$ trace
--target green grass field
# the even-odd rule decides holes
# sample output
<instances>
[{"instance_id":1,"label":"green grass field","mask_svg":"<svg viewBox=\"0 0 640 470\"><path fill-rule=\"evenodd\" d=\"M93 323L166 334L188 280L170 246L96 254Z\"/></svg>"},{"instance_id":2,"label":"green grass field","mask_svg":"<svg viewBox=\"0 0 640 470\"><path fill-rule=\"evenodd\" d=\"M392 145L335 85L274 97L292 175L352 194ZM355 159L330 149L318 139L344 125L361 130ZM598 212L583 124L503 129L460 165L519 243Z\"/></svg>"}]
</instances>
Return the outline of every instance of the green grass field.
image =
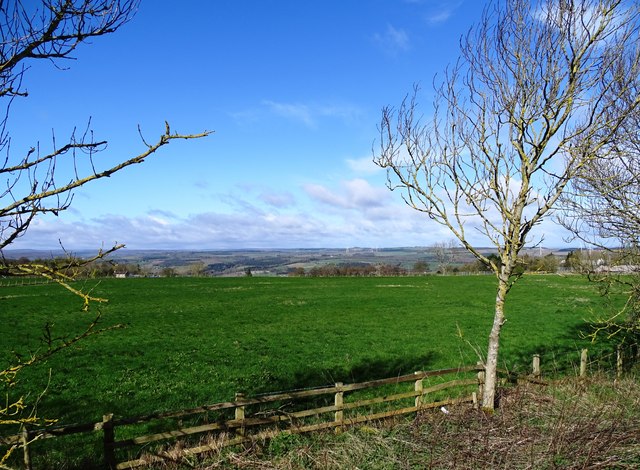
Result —
<instances>
[{"instance_id":1,"label":"green grass field","mask_svg":"<svg viewBox=\"0 0 640 470\"><path fill-rule=\"evenodd\" d=\"M110 303L103 307L105 325L121 323L127 327L94 337L29 371L29 383L34 394L46 386L49 368L52 372L49 388L40 405L40 412L62 417L64 423L98 419L106 412L127 415L192 406L231 399L237 390L250 394L300 388L342 381L353 382L415 371L476 363L476 348L483 353L493 314L494 279L489 276L461 277L429 277L395 278L228 278L112 279L86 283L95 287L94 293L109 297ZM577 358L579 349L588 343L578 335L586 319L601 302L592 286L578 276L530 276L523 279L510 294L502 342L502 362L510 368L527 368L532 354L541 353L544 367L555 367L569 352ZM78 330L87 320L87 314L80 312L80 301L55 285L1 288L3 332L0 341L2 351L37 349L43 323L51 321L60 335Z\"/></svg>"},{"instance_id":2,"label":"green grass field","mask_svg":"<svg viewBox=\"0 0 640 470\"><path fill-rule=\"evenodd\" d=\"M235 392L254 394L303 388L337 382L355 382L413 372L471 364L478 360L476 350L483 353L493 316L494 277L488 276L388 278L196 278L116 279L86 282L95 294L110 298L109 304L102 307L105 325L121 323L127 327L90 338L24 373L17 390L35 396L47 387L38 407L40 416L59 417L62 423L99 421L106 412L121 417L198 406L232 399ZM579 335L592 311L602 308L596 289L579 276L525 276L509 295L501 352L502 363L513 370L527 370L534 352L541 355L544 373L578 360L580 349L589 343ZM2 330L0 345L4 361L12 350L24 353L39 347L43 323L50 321L59 335L79 331L90 317L80 311L81 301L55 285L1 287Z\"/></svg>"}]
</instances>

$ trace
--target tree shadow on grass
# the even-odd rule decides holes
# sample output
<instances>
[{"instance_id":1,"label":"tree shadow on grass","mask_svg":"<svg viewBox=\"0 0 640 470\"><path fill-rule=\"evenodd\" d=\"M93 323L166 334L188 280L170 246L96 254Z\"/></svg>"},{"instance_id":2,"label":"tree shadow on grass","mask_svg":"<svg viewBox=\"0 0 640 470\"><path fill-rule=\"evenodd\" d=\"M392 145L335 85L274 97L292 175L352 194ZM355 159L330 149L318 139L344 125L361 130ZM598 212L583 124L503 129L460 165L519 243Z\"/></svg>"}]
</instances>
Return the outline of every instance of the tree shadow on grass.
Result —
<instances>
[{"instance_id":1,"label":"tree shadow on grass","mask_svg":"<svg viewBox=\"0 0 640 470\"><path fill-rule=\"evenodd\" d=\"M438 353L430 352L422 355L406 355L395 357L372 356L362 358L359 362L335 366L330 369L321 367L300 369L286 376L274 378L251 387L249 383L244 392L248 398L277 394L283 392L300 391L333 386L337 383L352 384L396 377L423 370L432 370ZM296 399L285 399L275 407L281 406L289 412L329 406L333 405L334 397L333 392ZM406 392L413 388L413 382L397 384L386 384L376 388L375 396ZM362 390L349 393L349 400L353 400L355 396L364 397L371 396L371 390ZM274 408L274 404L255 406L252 412L257 413L267 412Z\"/></svg>"},{"instance_id":2,"label":"tree shadow on grass","mask_svg":"<svg viewBox=\"0 0 640 470\"><path fill-rule=\"evenodd\" d=\"M296 375L296 382L302 384L311 382L314 377L320 377L324 383L334 383L338 382L347 383L353 383L364 382L378 379L389 378L412 373L421 370L429 370L435 361L437 354L433 352L431 352L418 356L407 356L390 358L388 357L382 358L376 357L364 358L358 363L350 365L317 371L310 371L298 372Z\"/></svg>"},{"instance_id":3,"label":"tree shadow on grass","mask_svg":"<svg viewBox=\"0 0 640 470\"><path fill-rule=\"evenodd\" d=\"M420 355L407 355L396 357L382 357L378 356L362 358L358 363L348 363L334 367L330 369L321 367L299 369L285 376L278 377L270 375L264 380L256 380L251 376L238 378L238 385L242 392L250 396L254 395L313 388L332 385L338 382L347 383L357 383L409 374L419 370L428 370L438 357L435 351Z\"/></svg>"},{"instance_id":4,"label":"tree shadow on grass","mask_svg":"<svg viewBox=\"0 0 640 470\"><path fill-rule=\"evenodd\" d=\"M371 351L370 356L361 358L356 362L347 362L328 368L321 365L310 367L300 364L296 370L278 376L276 371L264 369L234 379L236 391L245 393L247 398L263 395L333 385L337 382L350 383L357 383L409 374L419 370L432 370L439 355L436 351L417 355L406 354L393 357L382 352ZM82 407L88 409L100 408L115 413L116 418L133 417L127 410L128 402L110 397L100 399L89 395L83 397ZM286 404L294 409L298 406L303 407L325 406L333 404L333 394L312 397L299 404ZM71 411L78 403L68 403L61 397L49 396L50 405L59 411ZM145 433L163 432L167 430L167 424L163 420L150 422L146 426ZM232 418L232 410L219 415L214 413L208 419ZM95 468L85 461L82 465L76 466L70 464L68 468ZM100 461L100 452L95 452L87 459ZM201 424L202 417L195 417L193 424ZM258 405L250 411L254 413L261 411ZM76 419L72 422L87 422L90 420ZM199 406L214 403L197 403L192 406ZM233 400L233 395L229 397L218 401ZM412 384L403 384L402 387L412 387ZM175 410L157 410L161 411L177 411Z\"/></svg>"},{"instance_id":5,"label":"tree shadow on grass","mask_svg":"<svg viewBox=\"0 0 640 470\"><path fill-rule=\"evenodd\" d=\"M409 374L419 370L432 370L439 355L437 352L429 352L419 355L409 354L393 357L371 351L371 355L356 362L346 363L329 368L319 366L306 368L301 363L297 370L279 377L272 371L256 372L238 379L236 383L238 392L244 392L247 398L268 394L333 385L337 382L350 383L357 383ZM334 398L333 394L328 394L290 403L286 400L281 404L291 411L301 409L332 405ZM99 468L101 458L99 450L94 452L80 465L69 464L69 469L84 468ZM103 402L98 405L115 412L117 418L130 417L125 410L127 403ZM206 418L195 417L193 422L186 420L184 425L198 425L203 423L202 419L209 420L232 418L233 410L221 414L215 413ZM147 423L144 433L164 432L168 429L166 423L161 420ZM251 413L261 413L261 404L251 408ZM59 409L71 404L55 403ZM412 387L412 384L402 384L403 388ZM99 403L86 403L85 406L93 406ZM389 385L390 390L395 385Z\"/></svg>"}]
</instances>

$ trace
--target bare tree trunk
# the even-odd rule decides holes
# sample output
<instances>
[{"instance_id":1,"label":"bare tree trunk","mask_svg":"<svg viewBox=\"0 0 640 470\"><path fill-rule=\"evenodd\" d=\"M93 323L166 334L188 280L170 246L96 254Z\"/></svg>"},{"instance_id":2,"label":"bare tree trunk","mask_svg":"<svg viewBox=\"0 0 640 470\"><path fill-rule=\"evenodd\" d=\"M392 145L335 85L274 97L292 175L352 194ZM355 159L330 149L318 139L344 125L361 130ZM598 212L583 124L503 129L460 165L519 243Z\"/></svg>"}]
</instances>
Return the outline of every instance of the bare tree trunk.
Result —
<instances>
[{"instance_id":1,"label":"bare tree trunk","mask_svg":"<svg viewBox=\"0 0 640 470\"><path fill-rule=\"evenodd\" d=\"M495 312L493 324L489 337L487 356L485 366L485 382L482 400L482 407L486 410L494 410L497 380L497 370L501 328L505 322L504 309L505 300L508 289L509 276L503 268L499 278L495 307Z\"/></svg>"},{"instance_id":2,"label":"bare tree trunk","mask_svg":"<svg viewBox=\"0 0 640 470\"><path fill-rule=\"evenodd\" d=\"M485 370L486 379L483 408L494 409L500 332L505 321L504 300L519 276L512 276L521 248L543 241L532 230L548 217L569 183L585 174L598 184L606 179L616 189L614 203L628 213L616 195L634 186L619 186L619 170L601 159L633 147L640 107L640 49L637 45L640 26L640 3L617 0L534 1L522 0L488 0L480 21L461 40L460 58L435 82L433 112L422 113L417 104L419 87L398 108L384 107L380 131L380 155L373 158L378 165L388 170L388 188L402 190L405 203L449 229L461 245L497 275L497 289L494 320L489 339ZM468 236L467 228L473 226L496 248L500 263L482 253ZM582 190L573 185L579 203L585 203ZM604 173L593 174L594 162L601 162ZM583 221L578 216L577 228L581 230ZM616 218L610 228L617 232Z\"/></svg>"}]
</instances>

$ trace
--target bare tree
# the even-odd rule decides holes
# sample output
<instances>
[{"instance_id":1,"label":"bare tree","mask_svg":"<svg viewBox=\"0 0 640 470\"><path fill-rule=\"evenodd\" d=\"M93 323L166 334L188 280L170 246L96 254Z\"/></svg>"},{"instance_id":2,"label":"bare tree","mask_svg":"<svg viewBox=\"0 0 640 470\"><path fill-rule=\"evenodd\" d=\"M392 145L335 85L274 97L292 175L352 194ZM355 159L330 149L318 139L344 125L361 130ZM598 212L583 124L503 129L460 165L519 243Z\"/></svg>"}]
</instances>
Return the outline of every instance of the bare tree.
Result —
<instances>
[{"instance_id":1,"label":"bare tree","mask_svg":"<svg viewBox=\"0 0 640 470\"><path fill-rule=\"evenodd\" d=\"M558 218L564 227L570 230L575 237L588 244L606 250L640 247L640 108L617 131L614 141L600 149L599 154L579 171L568 186L560 201L562 210ZM638 86L628 91L636 97L640 95L640 90Z\"/></svg>"},{"instance_id":2,"label":"bare tree","mask_svg":"<svg viewBox=\"0 0 640 470\"><path fill-rule=\"evenodd\" d=\"M191 134L174 133L166 122L163 132L155 142L142 141L143 147L140 153L113 166L101 167L97 157L106 147L107 141L95 139L89 125L83 130L74 132L68 141L59 146L55 139L49 149L34 141L30 148L23 150L12 148L10 130L11 108L15 101L28 96L24 83L31 61L45 59L60 68L79 45L89 39L114 32L133 17L138 7L139 0L42 0L38 2L0 1L0 97L4 107L0 115L0 271L3 276L42 276L58 283L83 299L83 307L86 311L91 304L106 301L73 286L71 282L75 269L101 258L122 246L117 244L100 252L91 260L78 260L70 257L60 264L9 263L2 252L26 231L39 214L59 214L71 205L74 190L93 181L107 177L129 166L143 162L160 148L177 139L194 139L207 136L210 132ZM39 352L16 357L14 362L0 367L0 381L10 388L21 370L86 337L102 330L98 327L99 311L84 331L72 337L59 337L52 334L49 326L45 327L45 346ZM0 424L46 423L31 412L27 413L23 397L5 401L0 406ZM12 449L0 460L1 467Z\"/></svg>"},{"instance_id":3,"label":"bare tree","mask_svg":"<svg viewBox=\"0 0 640 470\"><path fill-rule=\"evenodd\" d=\"M606 313L595 319L595 327L591 335L594 341L600 332L606 332L606 336L618 335L623 342L626 337L636 338L640 331L640 109L636 108L617 130L615 138L600 149L597 156L581 169L568 185L560 200L559 222L572 233L575 238L597 249L609 259L608 266L595 269L591 262L583 267L591 280L597 282L606 296L612 293L625 295L627 300L622 307ZM612 112L617 112L616 107L626 107L640 96L640 84L636 82L635 86L629 87L618 101L613 104Z\"/></svg>"},{"instance_id":4,"label":"bare tree","mask_svg":"<svg viewBox=\"0 0 640 470\"><path fill-rule=\"evenodd\" d=\"M389 188L400 189L407 204L447 227L466 249L496 273L497 285L493 324L489 335L485 369L486 378L483 408L494 409L500 333L505 322L505 303L508 293L520 275L515 269L522 247L542 241L532 239L531 230L548 215L572 178L608 144L638 105L638 97L612 108L635 85L640 69L640 54L638 50L638 7L619 0L541 0L533 2L522 0L494 0L486 7L479 22L461 40L461 54L456 64L447 70L442 79L434 83L435 97L432 115L421 117L418 105L418 88L396 109L389 107L383 109L380 131L380 149L374 159L377 164L388 169ZM500 264L482 254L472 242L472 233L478 233L497 248Z\"/></svg>"},{"instance_id":5,"label":"bare tree","mask_svg":"<svg viewBox=\"0 0 640 470\"><path fill-rule=\"evenodd\" d=\"M450 240L446 242L437 242L432 245L432 249L438 265L438 269L442 274L446 274L450 271L455 259L455 255L454 250L456 248L456 244L454 240Z\"/></svg>"}]
</instances>

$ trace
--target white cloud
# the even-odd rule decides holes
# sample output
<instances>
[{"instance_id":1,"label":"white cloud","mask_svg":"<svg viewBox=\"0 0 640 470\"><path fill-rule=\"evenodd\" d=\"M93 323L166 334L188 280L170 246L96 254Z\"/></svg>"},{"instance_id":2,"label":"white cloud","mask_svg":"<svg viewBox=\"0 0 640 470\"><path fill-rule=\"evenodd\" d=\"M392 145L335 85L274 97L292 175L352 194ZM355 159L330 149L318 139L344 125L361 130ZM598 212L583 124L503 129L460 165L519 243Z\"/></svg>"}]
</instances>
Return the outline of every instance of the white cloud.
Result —
<instances>
[{"instance_id":1,"label":"white cloud","mask_svg":"<svg viewBox=\"0 0 640 470\"><path fill-rule=\"evenodd\" d=\"M543 23L549 21L549 23L558 28L564 28L565 24L568 19L572 20L571 29L574 33L578 34L587 33L592 36L608 21L605 17L604 12L604 8L596 8L592 5L584 6L576 6L573 12L567 8L557 4L539 4L533 14L534 18ZM615 26L619 26L618 22Z\"/></svg>"},{"instance_id":2,"label":"white cloud","mask_svg":"<svg viewBox=\"0 0 640 470\"><path fill-rule=\"evenodd\" d=\"M149 210L149 215L152 216L157 216L163 218L173 219L173 218L177 217L175 213L168 211L160 209L154 209L150 211Z\"/></svg>"},{"instance_id":3,"label":"white cloud","mask_svg":"<svg viewBox=\"0 0 640 470\"><path fill-rule=\"evenodd\" d=\"M375 164L371 156L355 159L347 159L346 161L347 165L351 170L360 175L369 175L381 172L383 169Z\"/></svg>"},{"instance_id":4,"label":"white cloud","mask_svg":"<svg viewBox=\"0 0 640 470\"><path fill-rule=\"evenodd\" d=\"M264 191L259 195L259 199L268 205L278 208L284 208L293 206L295 203L295 199L293 195L289 192L284 191L282 192L268 191Z\"/></svg>"},{"instance_id":5,"label":"white cloud","mask_svg":"<svg viewBox=\"0 0 640 470\"><path fill-rule=\"evenodd\" d=\"M369 208L381 206L387 201L389 200L389 190L383 187L374 187L365 180L361 179L356 179L343 183L347 191L348 198L354 203L355 207L362 208Z\"/></svg>"},{"instance_id":6,"label":"white cloud","mask_svg":"<svg viewBox=\"0 0 640 470\"><path fill-rule=\"evenodd\" d=\"M43 217L34 221L26 235L12 244L11 248L57 249L59 239L68 250L97 249L121 242L134 249L283 248L369 246L373 247L429 245L452 237L445 227L429 219L426 215L408 207L396 193L361 178L340 181L334 188L310 182L301 189L310 197L305 206L291 193L257 187L222 204L218 201L212 210L185 215L177 215L165 210L153 210L143 215L129 217L109 214L76 222L77 217ZM561 229L549 221L536 228L536 235L545 235L545 246L563 246ZM472 227L477 221L470 217L467 232L471 242L480 246L487 246L487 241Z\"/></svg>"},{"instance_id":7,"label":"white cloud","mask_svg":"<svg viewBox=\"0 0 640 470\"><path fill-rule=\"evenodd\" d=\"M280 102L271 100L263 100L262 105L267 107L269 112L283 118L299 122L308 127L314 129L318 126L318 120L321 118L336 118L346 122L351 122L357 119L363 113L358 107L347 104L317 104Z\"/></svg>"},{"instance_id":8,"label":"white cloud","mask_svg":"<svg viewBox=\"0 0 640 470\"><path fill-rule=\"evenodd\" d=\"M408 34L403 29L397 29L391 25L388 25L384 33L378 33L374 35L375 42L386 52L394 55L401 52L407 51L410 47L410 42Z\"/></svg>"},{"instance_id":9,"label":"white cloud","mask_svg":"<svg viewBox=\"0 0 640 470\"><path fill-rule=\"evenodd\" d=\"M361 109L359 107L347 104L332 104L330 105L323 105L318 107L316 112L312 106L312 110L323 117L337 118L343 121L348 122L356 120L363 114Z\"/></svg>"},{"instance_id":10,"label":"white cloud","mask_svg":"<svg viewBox=\"0 0 640 470\"><path fill-rule=\"evenodd\" d=\"M279 116L301 122L308 127L315 127L315 121L307 105L296 103L283 103L266 100L263 101L263 105L267 106L273 113Z\"/></svg>"},{"instance_id":11,"label":"white cloud","mask_svg":"<svg viewBox=\"0 0 640 470\"><path fill-rule=\"evenodd\" d=\"M241 125L251 125L257 122L261 119L261 114L259 110L255 109L246 109L240 111L230 112L229 115L235 122Z\"/></svg>"},{"instance_id":12,"label":"white cloud","mask_svg":"<svg viewBox=\"0 0 640 470\"><path fill-rule=\"evenodd\" d=\"M149 221L153 222L155 224L162 226L167 226L171 225L169 221L163 218L157 216L149 215L148 217Z\"/></svg>"},{"instance_id":13,"label":"white cloud","mask_svg":"<svg viewBox=\"0 0 640 470\"><path fill-rule=\"evenodd\" d=\"M462 2L460 1L452 2L454 1L448 1L446 2L441 2L431 11L427 15L427 23L431 25L440 24L445 22L451 18L457 9L461 6Z\"/></svg>"},{"instance_id":14,"label":"white cloud","mask_svg":"<svg viewBox=\"0 0 640 470\"><path fill-rule=\"evenodd\" d=\"M332 206L340 207L344 208L348 207L345 200L334 193L324 186L314 183L310 183L303 186L303 188L308 195L313 199L322 203Z\"/></svg>"},{"instance_id":15,"label":"white cloud","mask_svg":"<svg viewBox=\"0 0 640 470\"><path fill-rule=\"evenodd\" d=\"M433 24L437 24L442 23L446 21L451 17L452 13L452 11L448 9L444 10L442 10L438 12L430 14L427 18L428 23Z\"/></svg>"},{"instance_id":16,"label":"white cloud","mask_svg":"<svg viewBox=\"0 0 640 470\"><path fill-rule=\"evenodd\" d=\"M307 184L303 188L312 199L329 206L346 209L368 210L372 208L381 206L390 200L390 193L385 187L375 187L365 180L360 178L341 182L341 188L337 191L332 190L324 186L316 184Z\"/></svg>"}]
</instances>

